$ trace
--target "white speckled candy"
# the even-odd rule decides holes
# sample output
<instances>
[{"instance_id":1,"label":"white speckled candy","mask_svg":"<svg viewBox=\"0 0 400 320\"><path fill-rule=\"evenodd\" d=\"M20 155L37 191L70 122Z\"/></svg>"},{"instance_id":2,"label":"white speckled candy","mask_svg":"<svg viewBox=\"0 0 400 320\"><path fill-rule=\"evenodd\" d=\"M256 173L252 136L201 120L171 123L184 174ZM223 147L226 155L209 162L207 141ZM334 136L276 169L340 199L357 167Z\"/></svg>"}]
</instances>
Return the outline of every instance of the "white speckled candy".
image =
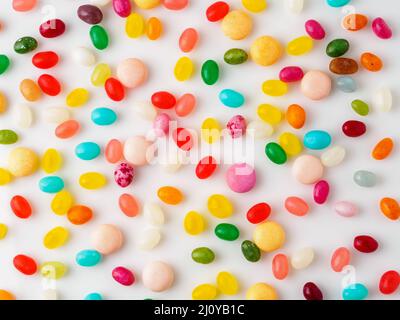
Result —
<instances>
[{"instance_id":1,"label":"white speckled candy","mask_svg":"<svg viewBox=\"0 0 400 320\"><path fill-rule=\"evenodd\" d=\"M274 131L273 127L269 124L261 120L256 120L252 121L247 125L246 134L248 134L256 139L265 139L271 137Z\"/></svg>"},{"instance_id":2,"label":"white speckled candy","mask_svg":"<svg viewBox=\"0 0 400 320\"><path fill-rule=\"evenodd\" d=\"M153 159L154 155L154 150L152 147L152 142L147 140L144 136L135 136L130 138L125 142L123 151L124 157L126 161L133 165L140 166L146 165Z\"/></svg>"},{"instance_id":3,"label":"white speckled candy","mask_svg":"<svg viewBox=\"0 0 400 320\"><path fill-rule=\"evenodd\" d=\"M95 55L92 50L89 49L84 47L78 47L72 50L72 57L75 63L76 63L82 66L87 66L87 67L95 65L97 60Z\"/></svg>"},{"instance_id":4,"label":"white speckled candy","mask_svg":"<svg viewBox=\"0 0 400 320\"><path fill-rule=\"evenodd\" d=\"M134 58L130 58L125 60L124 60L118 65L117 70L117 76L120 81L125 87L130 88L135 88L141 85L147 80L148 74L147 66L141 60Z\"/></svg>"},{"instance_id":5,"label":"white speckled candy","mask_svg":"<svg viewBox=\"0 0 400 320\"><path fill-rule=\"evenodd\" d=\"M144 205L143 209L143 213L146 220L151 224L157 226L163 225L165 221L165 216L163 211L160 206L155 203L150 202L146 202Z\"/></svg>"},{"instance_id":6,"label":"white speckled candy","mask_svg":"<svg viewBox=\"0 0 400 320\"><path fill-rule=\"evenodd\" d=\"M97 227L92 234L92 242L94 249L103 254L107 255L117 251L122 247L123 243L123 235L121 231L117 226L109 224L105 224Z\"/></svg>"},{"instance_id":7,"label":"white speckled candy","mask_svg":"<svg viewBox=\"0 0 400 320\"><path fill-rule=\"evenodd\" d=\"M314 250L309 247L298 250L291 257L291 264L294 269L303 269L307 267L313 262L314 258Z\"/></svg>"},{"instance_id":8,"label":"white speckled candy","mask_svg":"<svg viewBox=\"0 0 400 320\"><path fill-rule=\"evenodd\" d=\"M332 86L330 77L325 73L321 71L317 70L308 71L304 76L301 81L301 90L303 94L307 97L312 100L320 100L330 95L331 90L331 86Z\"/></svg>"},{"instance_id":9,"label":"white speckled candy","mask_svg":"<svg viewBox=\"0 0 400 320\"><path fill-rule=\"evenodd\" d=\"M235 164L231 166L228 170L226 174L226 181L230 189L235 192L240 193L244 193L250 191L255 186L256 182L256 173L253 167L245 163Z\"/></svg>"},{"instance_id":10,"label":"white speckled candy","mask_svg":"<svg viewBox=\"0 0 400 320\"><path fill-rule=\"evenodd\" d=\"M67 108L57 107L49 107L44 110L44 118L45 122L55 124L60 124L70 119L70 113L68 109Z\"/></svg>"},{"instance_id":11,"label":"white speckled candy","mask_svg":"<svg viewBox=\"0 0 400 320\"><path fill-rule=\"evenodd\" d=\"M346 154L346 150L343 147L339 146L335 146L328 149L324 152L323 152L321 156L321 160L322 164L326 167L333 167L339 165L344 159Z\"/></svg>"},{"instance_id":12,"label":"white speckled candy","mask_svg":"<svg viewBox=\"0 0 400 320\"><path fill-rule=\"evenodd\" d=\"M144 286L154 292L161 292L169 289L172 285L174 281L174 272L171 266L165 262L159 261L155 261L149 263L144 267L142 275L142 281Z\"/></svg>"},{"instance_id":13,"label":"white speckled candy","mask_svg":"<svg viewBox=\"0 0 400 320\"><path fill-rule=\"evenodd\" d=\"M157 228L148 228L146 229L145 229L140 233L138 245L139 249L144 250L151 250L156 247L159 243L161 239L161 234L159 229Z\"/></svg>"},{"instance_id":14,"label":"white speckled candy","mask_svg":"<svg viewBox=\"0 0 400 320\"><path fill-rule=\"evenodd\" d=\"M324 168L319 158L311 155L302 155L297 158L294 162L292 168L292 173L295 178L300 182L304 184L311 184L316 182L322 178L324 172Z\"/></svg>"},{"instance_id":15,"label":"white speckled candy","mask_svg":"<svg viewBox=\"0 0 400 320\"><path fill-rule=\"evenodd\" d=\"M358 207L354 203L346 201L339 201L334 205L334 209L338 215L345 217L351 217L357 214L358 212Z\"/></svg>"}]
</instances>

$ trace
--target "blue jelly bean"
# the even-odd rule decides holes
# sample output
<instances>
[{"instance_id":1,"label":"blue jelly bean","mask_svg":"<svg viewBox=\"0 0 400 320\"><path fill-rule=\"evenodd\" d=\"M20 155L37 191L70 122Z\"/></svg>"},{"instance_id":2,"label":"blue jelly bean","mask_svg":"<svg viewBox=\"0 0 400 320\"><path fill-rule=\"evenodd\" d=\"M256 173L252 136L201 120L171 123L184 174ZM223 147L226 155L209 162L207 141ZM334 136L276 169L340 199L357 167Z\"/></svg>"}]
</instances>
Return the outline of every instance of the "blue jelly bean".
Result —
<instances>
[{"instance_id":1,"label":"blue jelly bean","mask_svg":"<svg viewBox=\"0 0 400 320\"><path fill-rule=\"evenodd\" d=\"M102 295L98 293L88 293L90 294L86 295L85 300L103 300Z\"/></svg>"},{"instance_id":2,"label":"blue jelly bean","mask_svg":"<svg viewBox=\"0 0 400 320\"><path fill-rule=\"evenodd\" d=\"M328 5L332 7L341 7L346 5L352 0L327 0Z\"/></svg>"},{"instance_id":3,"label":"blue jelly bean","mask_svg":"<svg viewBox=\"0 0 400 320\"><path fill-rule=\"evenodd\" d=\"M346 300L361 300L365 299L368 295L368 290L363 284L359 283L355 283L350 285L343 289L342 294L343 299Z\"/></svg>"},{"instance_id":4,"label":"blue jelly bean","mask_svg":"<svg viewBox=\"0 0 400 320\"><path fill-rule=\"evenodd\" d=\"M78 265L86 267L91 267L96 265L100 262L102 257L100 253L98 251L94 250L81 250L76 256L76 261Z\"/></svg>"},{"instance_id":5,"label":"blue jelly bean","mask_svg":"<svg viewBox=\"0 0 400 320\"><path fill-rule=\"evenodd\" d=\"M338 77L336 80L336 84L337 86L342 92L349 93L356 91L357 87L357 85L355 81L352 77L348 76L341 76L343 77Z\"/></svg>"},{"instance_id":6,"label":"blue jelly bean","mask_svg":"<svg viewBox=\"0 0 400 320\"><path fill-rule=\"evenodd\" d=\"M318 130L314 130L306 133L303 140L304 146L308 148L309 149L315 150L319 150L323 149L327 147L331 144L331 138L330 134L325 131Z\"/></svg>"},{"instance_id":7,"label":"blue jelly bean","mask_svg":"<svg viewBox=\"0 0 400 320\"><path fill-rule=\"evenodd\" d=\"M233 108L237 108L243 105L245 100L243 95L240 93L236 91L229 89L225 89L220 92L219 97L220 101L226 106Z\"/></svg>"},{"instance_id":8,"label":"blue jelly bean","mask_svg":"<svg viewBox=\"0 0 400 320\"><path fill-rule=\"evenodd\" d=\"M110 125L114 123L117 119L117 115L112 109L106 108L98 108L93 110L91 115L91 119L96 125L103 126Z\"/></svg>"},{"instance_id":9,"label":"blue jelly bean","mask_svg":"<svg viewBox=\"0 0 400 320\"><path fill-rule=\"evenodd\" d=\"M42 192L49 193L56 193L60 191L64 188L64 182L60 177L56 176L49 176L42 178L39 182L39 187Z\"/></svg>"},{"instance_id":10,"label":"blue jelly bean","mask_svg":"<svg viewBox=\"0 0 400 320\"><path fill-rule=\"evenodd\" d=\"M77 157L83 160L90 160L94 159L99 156L100 152L100 148L99 145L93 142L84 142L78 145L77 145L75 149L75 153Z\"/></svg>"}]
</instances>

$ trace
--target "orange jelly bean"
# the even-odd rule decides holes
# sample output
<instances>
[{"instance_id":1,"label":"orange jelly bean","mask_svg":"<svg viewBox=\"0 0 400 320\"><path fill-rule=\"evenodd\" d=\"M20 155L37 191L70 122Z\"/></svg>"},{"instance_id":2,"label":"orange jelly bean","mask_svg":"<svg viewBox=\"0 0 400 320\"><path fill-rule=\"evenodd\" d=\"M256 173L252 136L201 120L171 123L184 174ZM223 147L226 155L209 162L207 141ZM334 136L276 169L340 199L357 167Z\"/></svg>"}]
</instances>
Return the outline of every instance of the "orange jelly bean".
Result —
<instances>
[{"instance_id":1,"label":"orange jelly bean","mask_svg":"<svg viewBox=\"0 0 400 320\"><path fill-rule=\"evenodd\" d=\"M196 45L198 41L198 33L196 29L192 28L188 28L184 30L179 39L179 45L180 49L184 52L189 52L193 50Z\"/></svg>"},{"instance_id":2,"label":"orange jelly bean","mask_svg":"<svg viewBox=\"0 0 400 320\"><path fill-rule=\"evenodd\" d=\"M30 79L25 79L23 80L22 80L19 87L21 93L27 101L31 102L35 102L41 98L42 92L40 88L36 83L36 82Z\"/></svg>"},{"instance_id":3,"label":"orange jelly bean","mask_svg":"<svg viewBox=\"0 0 400 320\"><path fill-rule=\"evenodd\" d=\"M337 272L341 272L345 266L349 265L351 257L350 250L345 247L340 247L334 251L332 255L331 262L331 267L333 271Z\"/></svg>"},{"instance_id":4,"label":"orange jelly bean","mask_svg":"<svg viewBox=\"0 0 400 320\"><path fill-rule=\"evenodd\" d=\"M178 189L174 187L170 186L163 186L165 187L161 187L158 191L158 197L165 203L172 205L176 205L180 203L183 199L183 195L181 191Z\"/></svg>"},{"instance_id":5,"label":"orange jelly bean","mask_svg":"<svg viewBox=\"0 0 400 320\"><path fill-rule=\"evenodd\" d=\"M286 117L287 121L293 128L298 129L302 128L304 126L306 119L306 113L304 109L299 105L295 104L291 104L287 109L286 113Z\"/></svg>"},{"instance_id":6,"label":"orange jelly bean","mask_svg":"<svg viewBox=\"0 0 400 320\"><path fill-rule=\"evenodd\" d=\"M398 202L394 199L392 198L386 197L381 199L380 204L380 209L381 211L388 219L393 220L397 220L400 216L400 206Z\"/></svg>"},{"instance_id":7,"label":"orange jelly bean","mask_svg":"<svg viewBox=\"0 0 400 320\"><path fill-rule=\"evenodd\" d=\"M70 138L76 134L79 130L80 129L80 125L78 121L74 120L67 120L56 127L55 131L55 135L59 138L62 139L66 139Z\"/></svg>"},{"instance_id":8,"label":"orange jelly bean","mask_svg":"<svg viewBox=\"0 0 400 320\"><path fill-rule=\"evenodd\" d=\"M140 205L136 198L133 196L129 194L125 193L126 194L122 194L119 198L119 206L122 212L128 217L133 217L137 216L140 210Z\"/></svg>"},{"instance_id":9,"label":"orange jelly bean","mask_svg":"<svg viewBox=\"0 0 400 320\"><path fill-rule=\"evenodd\" d=\"M364 15L360 14L350 14L346 16L345 16L342 22L342 25L344 29L351 31L357 31L362 29L367 25L368 21L368 17Z\"/></svg>"},{"instance_id":10,"label":"orange jelly bean","mask_svg":"<svg viewBox=\"0 0 400 320\"><path fill-rule=\"evenodd\" d=\"M272 272L276 279L281 280L285 279L287 276L289 272L289 262L287 256L283 254L279 254L275 255L272 261Z\"/></svg>"},{"instance_id":11,"label":"orange jelly bean","mask_svg":"<svg viewBox=\"0 0 400 320\"><path fill-rule=\"evenodd\" d=\"M381 70L383 66L382 60L376 55L372 53L366 52L361 55L361 63L364 68L368 70L373 72L377 72Z\"/></svg>"},{"instance_id":12,"label":"orange jelly bean","mask_svg":"<svg viewBox=\"0 0 400 320\"><path fill-rule=\"evenodd\" d=\"M392 139L390 138L385 138L383 139L377 143L372 152L372 157L377 160L382 160L388 157L392 151L394 144Z\"/></svg>"},{"instance_id":13,"label":"orange jelly bean","mask_svg":"<svg viewBox=\"0 0 400 320\"><path fill-rule=\"evenodd\" d=\"M155 17L150 17L147 22L146 33L147 37L151 40L156 40L161 36L163 28L162 25L161 21L157 18Z\"/></svg>"},{"instance_id":14,"label":"orange jelly bean","mask_svg":"<svg viewBox=\"0 0 400 320\"><path fill-rule=\"evenodd\" d=\"M16 300L15 296L11 293L5 290L1 289L0 290L0 301L5 300Z\"/></svg>"},{"instance_id":15,"label":"orange jelly bean","mask_svg":"<svg viewBox=\"0 0 400 320\"><path fill-rule=\"evenodd\" d=\"M105 154L106 160L110 163L116 163L122 159L123 155L123 147L122 143L118 140L116 139L111 139L107 144L105 150Z\"/></svg>"},{"instance_id":16,"label":"orange jelly bean","mask_svg":"<svg viewBox=\"0 0 400 320\"><path fill-rule=\"evenodd\" d=\"M88 207L81 205L75 205L68 210L67 217L70 222L76 225L81 225L87 223L92 218L93 214L92 210Z\"/></svg>"}]
</instances>

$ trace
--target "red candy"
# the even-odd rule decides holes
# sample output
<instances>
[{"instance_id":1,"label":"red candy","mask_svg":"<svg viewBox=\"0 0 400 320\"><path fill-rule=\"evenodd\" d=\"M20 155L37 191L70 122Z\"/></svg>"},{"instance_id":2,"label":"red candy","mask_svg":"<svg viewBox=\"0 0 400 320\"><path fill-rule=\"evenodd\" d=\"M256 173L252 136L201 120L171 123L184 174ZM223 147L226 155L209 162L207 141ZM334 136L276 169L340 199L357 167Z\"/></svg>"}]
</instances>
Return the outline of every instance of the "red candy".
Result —
<instances>
[{"instance_id":1,"label":"red candy","mask_svg":"<svg viewBox=\"0 0 400 320\"><path fill-rule=\"evenodd\" d=\"M305 29L307 33L312 39L317 40L323 40L326 34L324 29L318 21L311 19L305 22Z\"/></svg>"},{"instance_id":2,"label":"red candy","mask_svg":"<svg viewBox=\"0 0 400 320\"><path fill-rule=\"evenodd\" d=\"M342 130L345 135L351 137L358 137L362 135L366 132L366 126L363 122L355 120L348 120L350 121L346 121L342 126Z\"/></svg>"},{"instance_id":3,"label":"red candy","mask_svg":"<svg viewBox=\"0 0 400 320\"><path fill-rule=\"evenodd\" d=\"M303 287L303 294L305 299L308 300L323 300L323 295L321 291L315 283L311 282L307 282Z\"/></svg>"},{"instance_id":4,"label":"red candy","mask_svg":"<svg viewBox=\"0 0 400 320\"><path fill-rule=\"evenodd\" d=\"M193 138L191 134L187 129L183 128L177 128L173 133L173 138L179 148L185 151L189 151L193 146Z\"/></svg>"},{"instance_id":5,"label":"red candy","mask_svg":"<svg viewBox=\"0 0 400 320\"><path fill-rule=\"evenodd\" d=\"M58 64L59 59L58 55L55 52L51 51L43 51L45 52L40 52L34 55L32 59L32 62L35 67L42 69L48 69L53 67Z\"/></svg>"},{"instance_id":6,"label":"red candy","mask_svg":"<svg viewBox=\"0 0 400 320\"><path fill-rule=\"evenodd\" d=\"M58 80L52 76L48 74L42 74L38 79L38 84L42 91L46 94L50 96L57 96L61 91L61 86Z\"/></svg>"},{"instance_id":7,"label":"red candy","mask_svg":"<svg viewBox=\"0 0 400 320\"><path fill-rule=\"evenodd\" d=\"M13 262L15 268L22 273L26 275L32 275L36 273L37 269L37 265L35 261L32 258L25 255L18 255L14 257Z\"/></svg>"},{"instance_id":8,"label":"red candy","mask_svg":"<svg viewBox=\"0 0 400 320\"><path fill-rule=\"evenodd\" d=\"M53 38L57 37L61 35L65 32L66 27L64 22L62 20L58 19L53 19L47 21L40 25L40 26L39 30L41 35L46 38Z\"/></svg>"},{"instance_id":9,"label":"red candy","mask_svg":"<svg viewBox=\"0 0 400 320\"><path fill-rule=\"evenodd\" d=\"M217 1L211 5L207 8L206 13L207 19L211 22L215 22L223 19L228 13L230 8L228 4L226 2L222 1Z\"/></svg>"},{"instance_id":10,"label":"red candy","mask_svg":"<svg viewBox=\"0 0 400 320\"><path fill-rule=\"evenodd\" d=\"M392 31L390 27L387 24L384 19L383 19L379 17L377 18L375 18L372 22L372 27L373 31L379 38L384 39L390 39L392 36Z\"/></svg>"},{"instance_id":11,"label":"red candy","mask_svg":"<svg viewBox=\"0 0 400 320\"><path fill-rule=\"evenodd\" d=\"M125 97L125 89L121 82L118 79L110 77L105 83L105 89L108 96L108 97L114 101L120 101L124 99Z\"/></svg>"},{"instance_id":12,"label":"red candy","mask_svg":"<svg viewBox=\"0 0 400 320\"><path fill-rule=\"evenodd\" d=\"M379 284L379 289L381 293L386 294L391 294L395 292L398 288L400 284L400 275L397 271L391 270L386 272L381 276Z\"/></svg>"},{"instance_id":13,"label":"red candy","mask_svg":"<svg viewBox=\"0 0 400 320\"><path fill-rule=\"evenodd\" d=\"M211 156L207 156L200 160L201 161L197 164L195 172L196 172L196 176L200 179L206 179L210 177L215 171L217 167L216 160Z\"/></svg>"},{"instance_id":14,"label":"red candy","mask_svg":"<svg viewBox=\"0 0 400 320\"><path fill-rule=\"evenodd\" d=\"M176 100L175 96L168 92L164 91L161 91L154 93L151 98L151 101L154 106L160 109L170 109L174 107L177 101Z\"/></svg>"},{"instance_id":15,"label":"red candy","mask_svg":"<svg viewBox=\"0 0 400 320\"><path fill-rule=\"evenodd\" d=\"M12 210L16 216L22 219L26 219L30 217L32 213L32 209L31 206L28 201L22 196L19 195L15 196L11 199L10 204Z\"/></svg>"},{"instance_id":16,"label":"red candy","mask_svg":"<svg viewBox=\"0 0 400 320\"><path fill-rule=\"evenodd\" d=\"M328 197L330 188L328 182L324 180L321 180L315 184L313 194L314 200L317 204L321 204L325 203Z\"/></svg>"},{"instance_id":17,"label":"red candy","mask_svg":"<svg viewBox=\"0 0 400 320\"><path fill-rule=\"evenodd\" d=\"M355 237L353 245L355 249L361 252L366 253L371 253L377 250L379 245L377 241L372 237L367 235L362 235Z\"/></svg>"},{"instance_id":18,"label":"red candy","mask_svg":"<svg viewBox=\"0 0 400 320\"><path fill-rule=\"evenodd\" d=\"M262 202L255 205L251 207L248 211L246 216L248 221L253 224L257 224L262 222L268 218L271 212L271 207L266 203Z\"/></svg>"},{"instance_id":19,"label":"red candy","mask_svg":"<svg viewBox=\"0 0 400 320\"><path fill-rule=\"evenodd\" d=\"M280 71L279 76L280 80L287 83L290 82L295 82L299 81L303 78L304 74L303 70L299 67L295 66L289 66L284 68Z\"/></svg>"}]
</instances>

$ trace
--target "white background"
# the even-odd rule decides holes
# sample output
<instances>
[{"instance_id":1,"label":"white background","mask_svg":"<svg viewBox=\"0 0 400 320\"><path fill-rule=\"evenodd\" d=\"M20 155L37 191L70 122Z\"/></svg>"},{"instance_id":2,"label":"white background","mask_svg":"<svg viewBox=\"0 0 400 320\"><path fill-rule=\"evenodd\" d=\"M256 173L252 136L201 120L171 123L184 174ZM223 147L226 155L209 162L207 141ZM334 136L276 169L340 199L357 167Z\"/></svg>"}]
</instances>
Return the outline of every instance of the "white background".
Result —
<instances>
[{"instance_id":1,"label":"white background","mask_svg":"<svg viewBox=\"0 0 400 320\"><path fill-rule=\"evenodd\" d=\"M74 65L70 51L77 46L90 46L89 26L77 18L76 9L87 1L39 0L39 7L30 13L17 13L12 10L10 0L0 3L0 19L5 26L0 35L0 52L11 56L13 66L0 80L0 90L6 93L10 102L9 110L0 117L1 128L15 129L21 137L17 146L29 146L41 154L51 146L63 153L65 164L59 173L78 202L92 207L96 216L91 222L82 226L72 226L65 217L58 217L49 210L52 196L40 192L37 185L44 172L39 171L31 177L22 178L0 189L0 221L9 225L9 234L0 244L0 288L9 290L21 299L41 299L42 285L40 275L26 277L14 269L12 262L14 255L22 253L34 257L38 262L61 261L69 266L69 273L56 284L61 299L81 299L90 292L99 292L107 299L189 299L194 286L203 283L213 283L218 272L224 270L232 272L240 280L241 290L235 298L244 298L247 287L257 282L265 282L274 286L282 299L303 299L302 288L305 282L312 281L318 284L327 299L340 299L343 275L330 270L330 258L335 247L346 246L352 249L356 280L368 286L371 299L384 299L378 290L379 277L387 270L399 268L400 256L399 243L400 239L399 222L387 220L379 211L379 200L385 196L399 198L398 145L389 159L379 162L369 156L373 147L383 137L390 136L398 143L399 126L398 85L400 47L398 40L398 0L353 0L354 9L373 18L382 15L393 28L394 38L383 42L374 35L370 26L355 34L341 29L342 10L328 7L324 0L307 0L301 15L290 14L284 9L283 1L269 0L269 9L254 16L254 30L248 38L239 42L230 40L223 35L218 23L209 23L205 17L205 10L213 0L192 0L189 9L176 12L165 10L161 7L151 11L136 10L148 18L155 15L163 21L165 32L160 40L153 42L146 38L130 39L124 34L124 20L116 16L111 7L104 8L104 25L110 34L111 46L103 52L97 52L98 61L109 63L114 69L121 59L132 57L143 59L150 68L150 79L144 86L129 92L126 100L121 103L110 102L103 89L91 86L90 79L92 69ZM307 111L307 125L297 134L302 135L310 129L326 130L332 134L333 144L344 146L348 152L345 161L338 167L327 170L325 177L331 184L330 200L321 207L312 203L312 186L299 185L291 175L292 160L282 166L273 165L264 155L265 140L257 142L256 153L257 187L247 194L236 194L227 189L224 178L226 167L221 167L211 179L202 182L194 176L194 165L187 166L175 174L167 174L158 166L139 168L135 182L126 191L113 184L113 166L108 164L103 156L93 161L81 161L73 155L74 146L83 141L95 141L103 147L110 138L125 139L133 135L146 133L152 124L139 118L132 109L133 101L149 99L152 93L159 90L169 90L179 95L190 91L198 97L198 108L191 116L180 120L181 125L198 129L205 117L214 116L224 125L233 115L240 113L250 120L256 119L256 107L262 103L272 103L284 109L291 103L301 104ZM378 73L371 73L361 69L355 76L359 89L353 94L345 94L335 89L329 98L319 102L310 101L301 95L298 84L291 85L289 94L281 98L267 97L259 90L263 81L276 78L280 69L288 65L300 65L304 70L317 69L328 71L329 58L325 53L326 45L330 40L342 37L348 39L352 45L346 56L358 59L361 53L371 50L384 60L384 69ZM244 217L249 207L260 201L267 201L274 208L270 219L281 223L286 230L287 240L280 252L290 255L298 249L309 246L315 249L316 259L306 270L291 271L287 279L280 281L274 278L271 271L273 253L265 254L258 263L247 262L242 256L240 245L243 240L252 238L253 227ZM61 64L49 71L62 81L64 93L55 98L45 97L31 106L35 114L35 123L30 129L22 130L13 125L16 104L24 102L18 90L19 82L25 78L37 79L41 72L30 63L32 54L18 55L13 52L13 44L20 36L32 35L40 41L39 50L53 50L61 55ZM319 20L326 29L327 36L323 41L315 42L315 48L309 55L298 57L286 56L272 67L260 67L250 61L240 66L229 66L223 62L223 52L233 47L248 49L254 38L263 35L273 35L284 44L294 38L305 34L304 22L311 18ZM118 197L123 192L132 192L141 202L158 201L156 191L162 185L174 185L185 191L186 200L179 206L162 205L167 217L161 244L149 253L137 250L140 233L147 225L142 216L127 218L118 209ZM54 126L43 122L43 110L50 106L64 106L66 94L75 87L89 88L92 98L86 106L73 110L73 117L81 121L83 128L79 135L67 141L60 141L54 135ZM101 264L91 269L75 265L75 255L79 250L91 248L90 235L96 226L103 223L111 223L121 227L125 236L125 245L120 251L105 258ZM240 240L227 242L215 238L213 230L218 221L207 212L207 197L214 193L223 193L234 201L235 215L226 222L236 223L241 231ZM201 35L198 46L189 56L196 62L197 70L195 77L186 83L178 83L173 76L173 65L182 54L178 47L179 34L187 27L196 27ZM176 282L168 292L153 294L142 285L140 275L145 263L155 260L164 260L172 265L176 273ZM351 110L350 102L357 97L371 104L373 91L384 85L393 89L394 105L391 113L381 113L372 107L371 114L362 119ZM39 35L38 28L47 13L40 10L47 5L54 6L58 17L67 23L67 31L61 38L46 40ZM42 239L47 231L59 224L70 229L71 239L66 246L50 252L42 246ZM207 217L209 228L204 234L194 237L187 236L182 227L183 218L189 210L197 210ZM83 190L78 184L78 176L85 171L98 171L107 175L110 183L100 191ZM103 129L90 123L90 111L96 107L110 107L117 111L120 120L114 125ZM15 218L9 207L9 199L16 194L24 195L31 201L34 212L29 221ZM212 87L202 84L199 72L201 65L207 59L214 59L221 64L221 80ZM218 92L225 87L235 89L246 95L246 103L242 108L234 110L222 106L218 99ZM291 195L305 197L312 207L307 217L296 217L286 212L283 206L285 198ZM352 248L353 237L360 234L370 234L380 242L380 250L371 254L357 253ZM346 137L341 132L341 124L350 118L366 121L368 132L357 140ZM120 265L132 268L137 276L137 284L124 288L112 279L110 270ZM376 187L367 189L354 185L352 174L359 169L371 170L379 176ZM216 261L209 265L195 264L189 254L198 246L208 246L216 252ZM345 219L334 212L333 204L340 200L354 201L360 208L359 216ZM7 166L7 155L14 146L0 146L0 166ZM280 132L293 130L284 123L276 129L275 140ZM229 2L233 8L242 8L238 0ZM400 298L398 293L388 298Z\"/></svg>"}]
</instances>

